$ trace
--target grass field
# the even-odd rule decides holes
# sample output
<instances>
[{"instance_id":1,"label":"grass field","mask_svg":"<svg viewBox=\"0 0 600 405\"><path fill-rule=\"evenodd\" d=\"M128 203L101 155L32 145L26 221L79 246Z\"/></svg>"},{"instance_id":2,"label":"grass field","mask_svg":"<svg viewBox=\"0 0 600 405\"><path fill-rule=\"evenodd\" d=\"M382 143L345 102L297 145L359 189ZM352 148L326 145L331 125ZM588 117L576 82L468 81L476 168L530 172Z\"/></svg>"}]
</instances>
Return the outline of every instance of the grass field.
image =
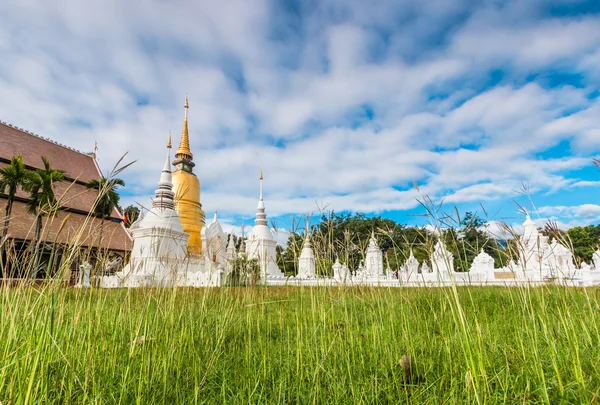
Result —
<instances>
[{"instance_id":1,"label":"grass field","mask_svg":"<svg viewBox=\"0 0 600 405\"><path fill-rule=\"evenodd\" d=\"M256 288L109 290L79 290L52 287L3 289L1 293L0 344L0 399L3 404L32 403L125 403L129 404L258 403L436 403L594 403L600 400L600 322L599 289L529 288L390 289L378 288Z\"/></svg>"}]
</instances>

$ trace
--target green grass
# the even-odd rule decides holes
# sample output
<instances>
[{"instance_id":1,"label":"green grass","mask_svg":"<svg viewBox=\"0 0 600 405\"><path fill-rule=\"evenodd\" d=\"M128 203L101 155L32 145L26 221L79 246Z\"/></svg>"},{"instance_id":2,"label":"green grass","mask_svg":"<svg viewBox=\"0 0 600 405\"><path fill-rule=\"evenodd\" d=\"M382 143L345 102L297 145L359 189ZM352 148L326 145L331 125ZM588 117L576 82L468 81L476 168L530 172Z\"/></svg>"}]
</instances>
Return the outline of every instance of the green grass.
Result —
<instances>
[{"instance_id":1,"label":"green grass","mask_svg":"<svg viewBox=\"0 0 600 405\"><path fill-rule=\"evenodd\" d=\"M0 401L4 404L33 403L125 403L129 404L258 403L389 403L570 403L590 404L600 401L600 322L599 289L527 288L390 289L380 288L255 288L111 290L79 290L50 287L2 289L0 299ZM410 370L400 364L403 355L409 355L413 364Z\"/></svg>"}]
</instances>

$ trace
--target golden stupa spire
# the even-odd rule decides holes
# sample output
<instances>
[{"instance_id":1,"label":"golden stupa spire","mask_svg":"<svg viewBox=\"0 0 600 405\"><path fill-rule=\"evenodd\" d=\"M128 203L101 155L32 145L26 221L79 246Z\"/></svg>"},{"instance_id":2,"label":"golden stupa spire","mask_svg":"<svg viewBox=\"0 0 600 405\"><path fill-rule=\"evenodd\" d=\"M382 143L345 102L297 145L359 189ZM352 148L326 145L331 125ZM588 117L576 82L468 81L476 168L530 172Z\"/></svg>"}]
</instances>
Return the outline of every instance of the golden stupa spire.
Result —
<instances>
[{"instance_id":1,"label":"golden stupa spire","mask_svg":"<svg viewBox=\"0 0 600 405\"><path fill-rule=\"evenodd\" d=\"M262 168L261 166L259 181L260 179L260 200L263 200L263 177Z\"/></svg>"},{"instance_id":2,"label":"golden stupa spire","mask_svg":"<svg viewBox=\"0 0 600 405\"><path fill-rule=\"evenodd\" d=\"M184 122L183 126L181 139L179 147L176 152L175 156L178 158L187 158L191 160L193 156L191 152L189 144L188 121L188 115L189 105L188 98L186 95L185 106L184 104L185 109Z\"/></svg>"}]
</instances>

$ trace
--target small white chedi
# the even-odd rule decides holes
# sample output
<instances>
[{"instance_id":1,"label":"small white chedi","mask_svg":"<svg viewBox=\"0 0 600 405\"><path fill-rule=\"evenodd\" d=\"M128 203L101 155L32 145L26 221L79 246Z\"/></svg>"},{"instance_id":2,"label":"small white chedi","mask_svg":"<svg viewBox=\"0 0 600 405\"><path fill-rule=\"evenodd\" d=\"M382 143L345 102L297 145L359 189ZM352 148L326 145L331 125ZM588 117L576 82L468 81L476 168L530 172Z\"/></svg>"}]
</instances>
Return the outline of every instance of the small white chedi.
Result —
<instances>
[{"instance_id":1,"label":"small white chedi","mask_svg":"<svg viewBox=\"0 0 600 405\"><path fill-rule=\"evenodd\" d=\"M260 190L255 222L251 235L246 244L246 251L249 259L254 259L258 260L260 267L260 276L261 280L270 279L284 279L284 274L278 267L276 261L276 250L277 242L268 226L267 217L265 210L265 204L263 198L263 176L262 169L259 177L260 185Z\"/></svg>"},{"instance_id":2,"label":"small white chedi","mask_svg":"<svg viewBox=\"0 0 600 405\"><path fill-rule=\"evenodd\" d=\"M303 246L299 259L298 273L297 278L300 279L313 279L317 277L316 272L316 262L310 239L310 233L308 223L308 219L307 221L305 235Z\"/></svg>"},{"instance_id":3,"label":"small white chedi","mask_svg":"<svg viewBox=\"0 0 600 405\"><path fill-rule=\"evenodd\" d=\"M383 258L383 254L377 243L377 240L373 231L370 238L365 257L365 263L360 265L353 278L358 282L359 280L364 283L370 283L374 282L376 283L380 280L386 279L386 276L384 272Z\"/></svg>"}]
</instances>

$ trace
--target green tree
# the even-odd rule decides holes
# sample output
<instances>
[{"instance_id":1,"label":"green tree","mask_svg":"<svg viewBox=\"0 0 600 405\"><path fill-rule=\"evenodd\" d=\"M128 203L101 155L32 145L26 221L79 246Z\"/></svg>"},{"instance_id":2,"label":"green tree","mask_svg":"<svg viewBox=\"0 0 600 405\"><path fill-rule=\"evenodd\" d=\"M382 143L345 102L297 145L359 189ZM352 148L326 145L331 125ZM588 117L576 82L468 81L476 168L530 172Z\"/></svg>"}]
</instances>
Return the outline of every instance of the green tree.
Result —
<instances>
[{"instance_id":1,"label":"green tree","mask_svg":"<svg viewBox=\"0 0 600 405\"><path fill-rule=\"evenodd\" d=\"M573 227L566 232L566 241L557 240L560 242L571 248L577 262L580 263L583 261L591 263L593 259L593 255L598 246L598 226L591 225L584 227Z\"/></svg>"},{"instance_id":2,"label":"green tree","mask_svg":"<svg viewBox=\"0 0 600 405\"><path fill-rule=\"evenodd\" d=\"M323 271L328 271L329 264L335 262L336 256L354 270L364 258L365 252L373 232L375 232L379 248L386 252L391 249L400 247L404 243L403 233L405 228L392 220L383 218L379 216L369 217L363 214L338 214L331 212L321 216L320 222L314 227L311 239L317 262L324 262Z\"/></svg>"},{"instance_id":3,"label":"green tree","mask_svg":"<svg viewBox=\"0 0 600 405\"><path fill-rule=\"evenodd\" d=\"M130 205L123 210L124 214L126 217L125 225L128 229L139 217L140 212L139 208L133 205Z\"/></svg>"},{"instance_id":4,"label":"green tree","mask_svg":"<svg viewBox=\"0 0 600 405\"><path fill-rule=\"evenodd\" d=\"M6 216L4 221L4 225L2 235L2 241L4 241L8 233L10 217L11 216L14 199L17 191L19 187L23 187L31 178L32 174L29 170L27 170L23 162L22 155L15 156L17 157L12 157L9 164L0 170L0 192L8 194L7 195Z\"/></svg>"},{"instance_id":5,"label":"green tree","mask_svg":"<svg viewBox=\"0 0 600 405\"><path fill-rule=\"evenodd\" d=\"M54 214L60 207L54 191L54 184L65 180L65 172L62 170L53 169L45 156L41 157L44 167L43 169L36 169L28 178L23 187L25 191L30 192L29 200L26 205L29 213L36 216L35 243L32 242L32 252L35 252L33 263L37 263L37 249L34 247L40 242L43 223L43 217Z\"/></svg>"},{"instance_id":6,"label":"green tree","mask_svg":"<svg viewBox=\"0 0 600 405\"><path fill-rule=\"evenodd\" d=\"M123 180L116 178L108 179L102 176L101 178L89 181L86 185L87 189L93 189L98 191L98 195L95 202L94 209L94 213L102 219L100 229L99 242L100 246L102 242L104 222L111 214L114 209L118 206L120 198L119 194L117 192L117 187L124 187L125 185Z\"/></svg>"},{"instance_id":7,"label":"green tree","mask_svg":"<svg viewBox=\"0 0 600 405\"><path fill-rule=\"evenodd\" d=\"M15 197L19 187L23 187L28 182L32 175L31 171L27 170L22 159L22 155L17 155L19 156L12 157L9 164L3 168L0 169L0 192L7 194L7 203L5 211L5 215L2 236L0 240L0 260L3 260L4 246L8 234L10 219L12 213L12 209ZM3 265L0 265L0 271L3 271Z\"/></svg>"},{"instance_id":8,"label":"green tree","mask_svg":"<svg viewBox=\"0 0 600 405\"><path fill-rule=\"evenodd\" d=\"M284 248L278 245L276 248L277 254L277 263L279 268L287 275L296 275L298 272L298 259L302 250L303 236L294 232L290 232L286 246Z\"/></svg>"},{"instance_id":9,"label":"green tree","mask_svg":"<svg viewBox=\"0 0 600 405\"><path fill-rule=\"evenodd\" d=\"M474 258L482 251L494 257L496 261L500 260L498 253L500 247L496 241L490 237L486 229L487 228L486 221L473 212L466 212L458 224L458 228L450 228L444 231L442 238L449 251L453 253L455 261L455 270L459 272L464 272L469 271ZM497 261L496 265L500 265Z\"/></svg>"}]
</instances>

